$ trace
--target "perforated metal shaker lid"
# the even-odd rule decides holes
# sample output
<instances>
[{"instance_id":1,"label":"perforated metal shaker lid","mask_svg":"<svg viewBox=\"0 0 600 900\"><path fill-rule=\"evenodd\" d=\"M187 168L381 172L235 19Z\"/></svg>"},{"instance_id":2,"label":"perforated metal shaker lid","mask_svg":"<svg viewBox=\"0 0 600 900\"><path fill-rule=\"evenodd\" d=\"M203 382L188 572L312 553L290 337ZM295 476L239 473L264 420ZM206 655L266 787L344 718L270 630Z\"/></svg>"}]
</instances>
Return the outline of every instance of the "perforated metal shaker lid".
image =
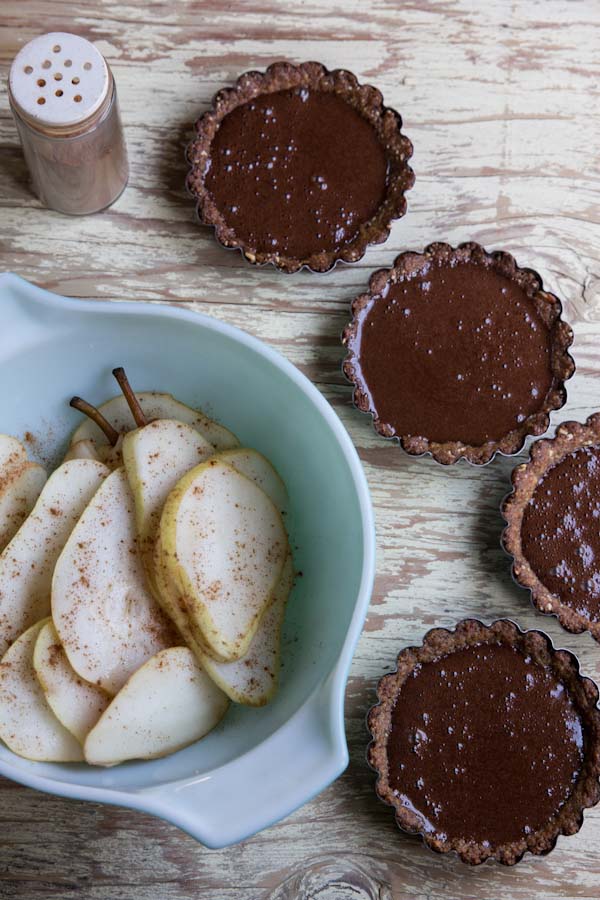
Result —
<instances>
[{"instance_id":1,"label":"perforated metal shaker lid","mask_svg":"<svg viewBox=\"0 0 600 900\"><path fill-rule=\"evenodd\" d=\"M37 37L23 47L13 61L9 76L9 85L13 103L23 115L41 126L59 128L75 125L85 120L96 112L105 100L110 84L109 70L103 57L93 44L84 38L69 33L55 32Z\"/></svg>"}]
</instances>

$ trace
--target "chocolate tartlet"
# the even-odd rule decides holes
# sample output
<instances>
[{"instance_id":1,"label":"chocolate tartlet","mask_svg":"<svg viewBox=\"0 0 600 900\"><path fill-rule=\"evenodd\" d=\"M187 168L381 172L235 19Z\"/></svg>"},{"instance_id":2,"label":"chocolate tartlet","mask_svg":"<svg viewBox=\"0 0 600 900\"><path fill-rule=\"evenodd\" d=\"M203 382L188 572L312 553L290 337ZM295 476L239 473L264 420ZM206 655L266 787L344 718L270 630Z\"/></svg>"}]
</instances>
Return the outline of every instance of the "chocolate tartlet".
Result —
<instances>
[{"instance_id":1,"label":"chocolate tartlet","mask_svg":"<svg viewBox=\"0 0 600 900\"><path fill-rule=\"evenodd\" d=\"M390 222L406 214L405 192L413 186L414 174L407 162L412 154L412 142L401 133L402 120L396 111L384 107L381 92L369 85L360 85L353 74L344 70L329 71L316 61L298 65L282 62L271 65L264 73L252 71L241 75L233 87L217 92L212 107L196 123L197 136L188 149L189 171L187 187L196 199L199 218L205 224L214 226L217 239L227 247L240 248L250 263L271 263L287 273L306 266L315 271L327 271L337 260L356 261L363 256L368 244L383 242L388 237Z\"/></svg>"},{"instance_id":2,"label":"chocolate tartlet","mask_svg":"<svg viewBox=\"0 0 600 900\"><path fill-rule=\"evenodd\" d=\"M528 851L539 856L552 850L559 835L577 833L583 821L583 810L596 804L600 798L600 712L597 708L598 689L591 680L580 675L577 659L567 651L554 649L548 636L538 631L523 632L513 623L504 619L487 626L476 620L464 620L452 631L437 628L428 633L420 647L410 647L399 653L396 671L383 677L378 686L379 703L371 709L368 720L373 739L369 749L368 760L378 774L376 790L380 798L394 808L398 825L405 831L421 835L427 845L438 852L455 851L465 863L478 864L491 857L506 865L514 865Z\"/></svg>"},{"instance_id":3,"label":"chocolate tartlet","mask_svg":"<svg viewBox=\"0 0 600 900\"><path fill-rule=\"evenodd\" d=\"M423 253L406 252L397 257L392 268L375 272L370 279L368 292L356 298L352 306L353 319L344 331L342 340L349 350L342 369L354 388L355 406L373 416L375 430L386 438L397 438L405 451L416 456L429 452L439 463L450 464L463 457L475 464L487 463L497 451L507 455L519 452L528 434L541 435L549 426L549 411L563 406L566 400L564 381L573 375L574 363L567 350L573 339L572 329L561 319L562 306L555 296L543 290L541 278L535 271L519 268L511 255L504 252L490 253L473 241L455 248L443 243L430 244Z\"/></svg>"},{"instance_id":4,"label":"chocolate tartlet","mask_svg":"<svg viewBox=\"0 0 600 900\"><path fill-rule=\"evenodd\" d=\"M543 613L556 615L561 625L569 631L577 633L587 630L600 642L600 412L588 417L585 424L565 422L558 427L555 438L535 442L531 448L530 460L514 469L512 475L513 492L504 500L503 512L507 525L503 535L503 546L513 558L513 574L519 584L530 590L533 603Z\"/></svg>"}]
</instances>

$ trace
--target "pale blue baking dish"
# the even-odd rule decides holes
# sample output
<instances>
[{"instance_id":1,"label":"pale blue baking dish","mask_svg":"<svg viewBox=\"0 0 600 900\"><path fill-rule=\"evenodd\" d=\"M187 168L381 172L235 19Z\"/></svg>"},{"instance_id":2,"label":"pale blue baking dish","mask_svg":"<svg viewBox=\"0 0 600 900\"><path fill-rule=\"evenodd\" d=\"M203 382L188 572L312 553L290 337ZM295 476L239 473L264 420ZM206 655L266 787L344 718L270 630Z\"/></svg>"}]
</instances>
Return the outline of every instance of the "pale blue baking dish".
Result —
<instances>
[{"instance_id":1,"label":"pale blue baking dish","mask_svg":"<svg viewBox=\"0 0 600 900\"><path fill-rule=\"evenodd\" d=\"M106 770L77 765L35 763L20 759L0 744L0 774L18 782L62 796L117 804L155 814L179 826L210 848L235 843L281 819L323 789L347 767L348 755L344 730L344 690L353 651L364 621L374 578L374 525L367 484L358 456L343 425L316 388L282 356L246 333L204 315L160 304L85 301L65 298L40 289L11 273L0 275L2 326L0 333L0 431L23 437L27 432L32 455L47 463L57 463L79 415L69 409L68 400L75 393L97 403L116 393L111 368L123 364L136 389L168 391L190 405L198 405L236 432L244 444L257 448L273 461L290 490L290 534L296 550L296 566L302 573L290 602L284 629L284 665L279 693L271 705L259 710L233 706L219 727L203 740L165 759L127 764Z\"/></svg>"}]
</instances>

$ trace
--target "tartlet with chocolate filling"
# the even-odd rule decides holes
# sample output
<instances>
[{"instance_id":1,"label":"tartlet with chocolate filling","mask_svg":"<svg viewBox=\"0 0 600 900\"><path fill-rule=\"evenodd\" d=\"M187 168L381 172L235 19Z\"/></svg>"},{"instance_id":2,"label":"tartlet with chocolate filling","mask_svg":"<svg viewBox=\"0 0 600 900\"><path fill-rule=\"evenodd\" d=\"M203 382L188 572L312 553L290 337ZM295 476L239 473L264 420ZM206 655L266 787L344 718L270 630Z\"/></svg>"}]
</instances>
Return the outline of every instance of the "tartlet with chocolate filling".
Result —
<instances>
[{"instance_id":1,"label":"tartlet with chocolate filling","mask_svg":"<svg viewBox=\"0 0 600 900\"><path fill-rule=\"evenodd\" d=\"M522 632L514 623L504 619L487 626L475 620L464 620L452 631L436 628L427 634L421 646L404 649L398 656L396 671L383 677L378 686L379 703L369 712L369 727L373 738L367 757L378 775L376 790L380 798L394 808L398 825L405 831L421 835L426 845L439 852L455 851L464 862L476 865L491 857L506 865L514 865L528 851L539 856L552 850L559 835L577 833L583 821L583 810L596 804L600 798L600 717L597 685L580 675L576 658L567 651L554 649L549 638L539 631Z\"/></svg>"},{"instance_id":2,"label":"tartlet with chocolate filling","mask_svg":"<svg viewBox=\"0 0 600 900\"><path fill-rule=\"evenodd\" d=\"M529 461L516 467L512 474L513 491L504 501L503 512L507 525L503 534L503 546L513 558L513 574L518 584L530 590L533 603L543 613L554 614L565 629L577 633L587 630L600 642L600 412L588 417L585 424L571 421L560 424L554 438L535 442L531 448Z\"/></svg>"},{"instance_id":3,"label":"tartlet with chocolate filling","mask_svg":"<svg viewBox=\"0 0 600 900\"><path fill-rule=\"evenodd\" d=\"M217 239L226 247L239 248L251 263L272 263L287 273L306 266L315 271L326 271L338 260L352 262L362 258L368 244L380 243L388 238L390 223L406 213L405 193L414 184L414 174L407 161L412 155L412 143L401 131L401 116L383 105L382 95L375 87L359 84L354 74L344 70L329 71L316 61L298 65L282 62L271 65L264 73L253 71L242 74L233 87L218 91L211 107L196 123L196 138L187 150L191 169L186 183L196 200L200 222L214 226Z\"/></svg>"},{"instance_id":4,"label":"tartlet with chocolate filling","mask_svg":"<svg viewBox=\"0 0 600 900\"><path fill-rule=\"evenodd\" d=\"M567 351L573 339L572 329L561 319L562 306L558 298L544 290L540 276L532 270L519 267L512 256L505 252L490 253L473 241L455 248L443 243L430 244L422 253L406 252L397 257L392 268L373 273L367 292L356 298L352 306L353 319L342 334L348 353L342 369L354 388L355 406L372 415L376 431L386 438L396 438L407 452L417 456L428 452L440 463L451 464L463 457L475 464L487 463L497 451L509 455L520 451L528 434L541 435L549 426L549 412L562 406L567 398L564 383L574 372L574 362Z\"/></svg>"}]
</instances>

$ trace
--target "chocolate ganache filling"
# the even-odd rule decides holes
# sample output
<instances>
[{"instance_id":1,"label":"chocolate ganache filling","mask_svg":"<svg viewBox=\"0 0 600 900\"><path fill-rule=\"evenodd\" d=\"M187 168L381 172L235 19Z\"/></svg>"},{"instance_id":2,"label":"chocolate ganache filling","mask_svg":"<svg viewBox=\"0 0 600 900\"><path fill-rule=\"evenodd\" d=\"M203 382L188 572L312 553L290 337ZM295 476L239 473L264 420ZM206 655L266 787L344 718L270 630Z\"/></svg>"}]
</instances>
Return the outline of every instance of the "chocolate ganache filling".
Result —
<instances>
[{"instance_id":1,"label":"chocolate ganache filling","mask_svg":"<svg viewBox=\"0 0 600 900\"><path fill-rule=\"evenodd\" d=\"M415 668L399 692L393 712L387 746L390 785L401 804L419 816L424 831L445 841L459 838L495 847L521 839L551 822L572 792L583 764L584 742L582 722L568 691L551 670L508 644L493 643L470 646Z\"/></svg>"},{"instance_id":2,"label":"chocolate ganache filling","mask_svg":"<svg viewBox=\"0 0 600 900\"><path fill-rule=\"evenodd\" d=\"M386 195L388 167L385 150L371 124L352 105L333 93L300 87L262 95L234 109L224 117L212 141L206 185L226 223L243 243L259 251L304 259L324 250L337 250L351 242L376 213Z\"/></svg>"},{"instance_id":3,"label":"chocolate ganache filling","mask_svg":"<svg viewBox=\"0 0 600 900\"><path fill-rule=\"evenodd\" d=\"M401 276L394 282L389 282L381 294L373 297L362 311L354 351L357 358L362 386L369 397L372 412L398 436L420 436L436 442L458 441L475 446L501 439L542 408L553 382L551 337L526 290L515 280L480 262L433 259L418 272Z\"/></svg>"},{"instance_id":4,"label":"chocolate ganache filling","mask_svg":"<svg viewBox=\"0 0 600 900\"><path fill-rule=\"evenodd\" d=\"M593 446L580 449L566 456L544 475L524 510L521 539L523 554L540 581L565 604L592 621L600 621L600 447Z\"/></svg>"}]
</instances>

